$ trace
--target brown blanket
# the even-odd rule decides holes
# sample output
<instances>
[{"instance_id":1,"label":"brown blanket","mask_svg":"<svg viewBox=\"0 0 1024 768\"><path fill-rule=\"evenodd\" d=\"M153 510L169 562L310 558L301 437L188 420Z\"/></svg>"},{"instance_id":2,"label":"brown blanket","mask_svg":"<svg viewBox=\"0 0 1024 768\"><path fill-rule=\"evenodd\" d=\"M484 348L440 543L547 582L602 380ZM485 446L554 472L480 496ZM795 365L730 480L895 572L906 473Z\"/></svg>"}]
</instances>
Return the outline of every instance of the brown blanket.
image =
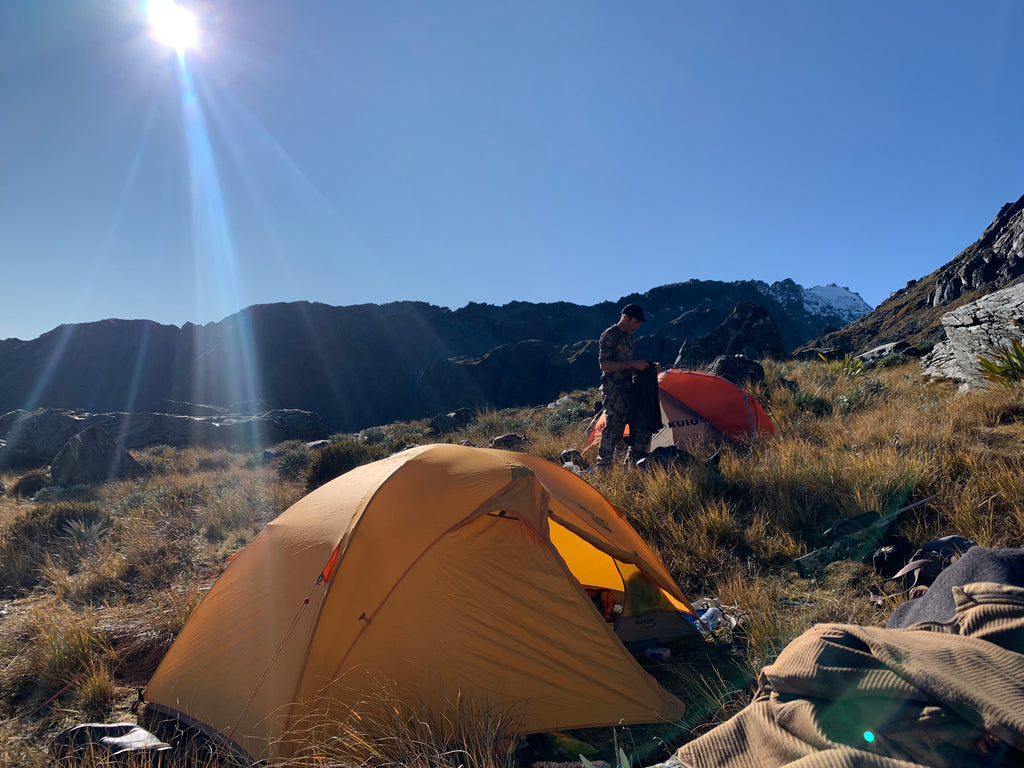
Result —
<instances>
[{"instance_id":1,"label":"brown blanket","mask_svg":"<svg viewBox=\"0 0 1024 768\"><path fill-rule=\"evenodd\" d=\"M919 624L903 629L828 624L816 626L786 646L775 663L762 669L755 699L737 716L680 749L665 767L679 765L695 768L768 768L775 765L805 768L837 768L852 766L955 768L1024 765L1024 589L1004 584L976 583L952 588L957 610L950 622Z\"/></svg>"}]
</instances>

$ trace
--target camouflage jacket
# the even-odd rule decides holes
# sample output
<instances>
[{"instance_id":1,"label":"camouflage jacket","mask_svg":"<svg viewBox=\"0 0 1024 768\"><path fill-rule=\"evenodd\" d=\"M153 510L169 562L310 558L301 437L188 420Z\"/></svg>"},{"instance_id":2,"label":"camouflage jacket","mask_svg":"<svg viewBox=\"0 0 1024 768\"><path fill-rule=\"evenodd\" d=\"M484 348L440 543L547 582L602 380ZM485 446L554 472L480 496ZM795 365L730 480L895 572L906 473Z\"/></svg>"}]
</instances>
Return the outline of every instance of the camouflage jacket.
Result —
<instances>
[{"instance_id":1,"label":"camouflage jacket","mask_svg":"<svg viewBox=\"0 0 1024 768\"><path fill-rule=\"evenodd\" d=\"M633 358L633 340L631 335L621 330L617 325L613 325L602 333L599 340L599 363L610 362L630 362ZM608 385L627 388L632 384L633 372L630 368L622 371L602 373L601 381L602 385Z\"/></svg>"}]
</instances>

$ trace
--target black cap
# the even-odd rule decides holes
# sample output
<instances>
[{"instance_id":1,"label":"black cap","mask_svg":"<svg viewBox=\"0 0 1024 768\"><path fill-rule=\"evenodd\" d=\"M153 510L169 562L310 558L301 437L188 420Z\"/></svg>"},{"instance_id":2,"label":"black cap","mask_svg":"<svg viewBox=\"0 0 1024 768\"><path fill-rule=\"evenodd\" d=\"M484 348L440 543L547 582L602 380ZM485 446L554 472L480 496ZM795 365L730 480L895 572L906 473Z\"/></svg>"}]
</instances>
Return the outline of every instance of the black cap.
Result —
<instances>
[{"instance_id":1,"label":"black cap","mask_svg":"<svg viewBox=\"0 0 1024 768\"><path fill-rule=\"evenodd\" d=\"M641 322L646 322L646 320L643 309L637 304L628 304L622 308L621 313L627 316L638 320Z\"/></svg>"}]
</instances>

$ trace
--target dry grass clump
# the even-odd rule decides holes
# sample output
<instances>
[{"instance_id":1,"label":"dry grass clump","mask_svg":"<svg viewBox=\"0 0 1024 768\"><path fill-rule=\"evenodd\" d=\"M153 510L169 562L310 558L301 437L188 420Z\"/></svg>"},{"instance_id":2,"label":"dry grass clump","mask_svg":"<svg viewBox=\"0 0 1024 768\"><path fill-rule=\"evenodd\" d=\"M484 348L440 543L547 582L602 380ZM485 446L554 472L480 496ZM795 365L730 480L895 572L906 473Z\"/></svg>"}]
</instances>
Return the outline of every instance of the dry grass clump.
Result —
<instances>
[{"instance_id":1,"label":"dry grass clump","mask_svg":"<svg viewBox=\"0 0 1024 768\"><path fill-rule=\"evenodd\" d=\"M689 703L685 722L584 733L585 738L649 763L662 759L676 745L731 715L747 702L753 678L790 640L818 621L884 625L889 611L874 608L867 596L876 579L868 565L847 560L833 563L814 579L798 578L793 559L824 545L823 530L838 521L870 510L885 515L916 501L929 500L902 517L898 529L916 543L956 533L993 548L1024 545L1024 389L1018 384L960 396L951 384L925 381L916 361L872 366L845 361L765 361L767 380L753 390L779 427L774 438L722 447L717 462L703 462L716 446L694 447L697 460L645 471L622 467L586 477L615 503L662 558L689 597L717 596L742 623L717 629L713 640L650 670ZM136 480L68 490L48 486L45 471L3 473L0 500L0 765L35 767L50 764L45 744L62 727L93 720L133 720L128 708L230 555L247 544L270 521L309 490L352 467L418 443L445 441L483 446L509 432L526 438L526 451L556 462L563 449L583 449L598 394L594 389L539 408L479 411L471 423L441 434L422 422L374 427L356 435L337 435L325 449L292 442L260 454L156 446L134 454L147 473ZM512 766L516 757L499 735L509 722L469 701L439 721L396 704L377 717L322 708L305 720L300 750L280 766ZM81 763L89 768L107 764L98 754ZM192 764L217 765L214 754Z\"/></svg>"},{"instance_id":2,"label":"dry grass clump","mask_svg":"<svg viewBox=\"0 0 1024 768\"><path fill-rule=\"evenodd\" d=\"M291 756L276 763L283 768L318 766L333 768L389 768L393 766L429 766L433 768L513 768L512 748L516 740L505 735L514 728L514 715L499 707L490 707L457 695L442 705L411 707L406 698L398 694L386 683L381 683L377 688L364 696L361 704L341 711L333 701L315 702L308 707L310 714L300 720L285 736Z\"/></svg>"}]
</instances>

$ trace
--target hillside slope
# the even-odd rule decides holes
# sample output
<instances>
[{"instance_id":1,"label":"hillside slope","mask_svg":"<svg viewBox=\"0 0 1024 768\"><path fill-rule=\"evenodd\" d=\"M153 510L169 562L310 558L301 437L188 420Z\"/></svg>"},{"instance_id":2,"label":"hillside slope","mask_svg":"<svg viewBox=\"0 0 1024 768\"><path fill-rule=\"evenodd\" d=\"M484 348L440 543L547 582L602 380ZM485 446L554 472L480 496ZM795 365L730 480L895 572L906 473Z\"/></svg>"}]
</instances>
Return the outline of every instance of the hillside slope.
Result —
<instances>
[{"instance_id":1,"label":"hillside slope","mask_svg":"<svg viewBox=\"0 0 1024 768\"><path fill-rule=\"evenodd\" d=\"M928 346L942 339L941 317L948 312L1004 287L1024 274L1024 195L1014 203L1006 203L976 242L969 246L948 263L926 276L895 292L872 312L864 315L840 330L825 334L804 346L798 352L825 349L846 353L858 354L879 345L899 341Z\"/></svg>"}]
</instances>

